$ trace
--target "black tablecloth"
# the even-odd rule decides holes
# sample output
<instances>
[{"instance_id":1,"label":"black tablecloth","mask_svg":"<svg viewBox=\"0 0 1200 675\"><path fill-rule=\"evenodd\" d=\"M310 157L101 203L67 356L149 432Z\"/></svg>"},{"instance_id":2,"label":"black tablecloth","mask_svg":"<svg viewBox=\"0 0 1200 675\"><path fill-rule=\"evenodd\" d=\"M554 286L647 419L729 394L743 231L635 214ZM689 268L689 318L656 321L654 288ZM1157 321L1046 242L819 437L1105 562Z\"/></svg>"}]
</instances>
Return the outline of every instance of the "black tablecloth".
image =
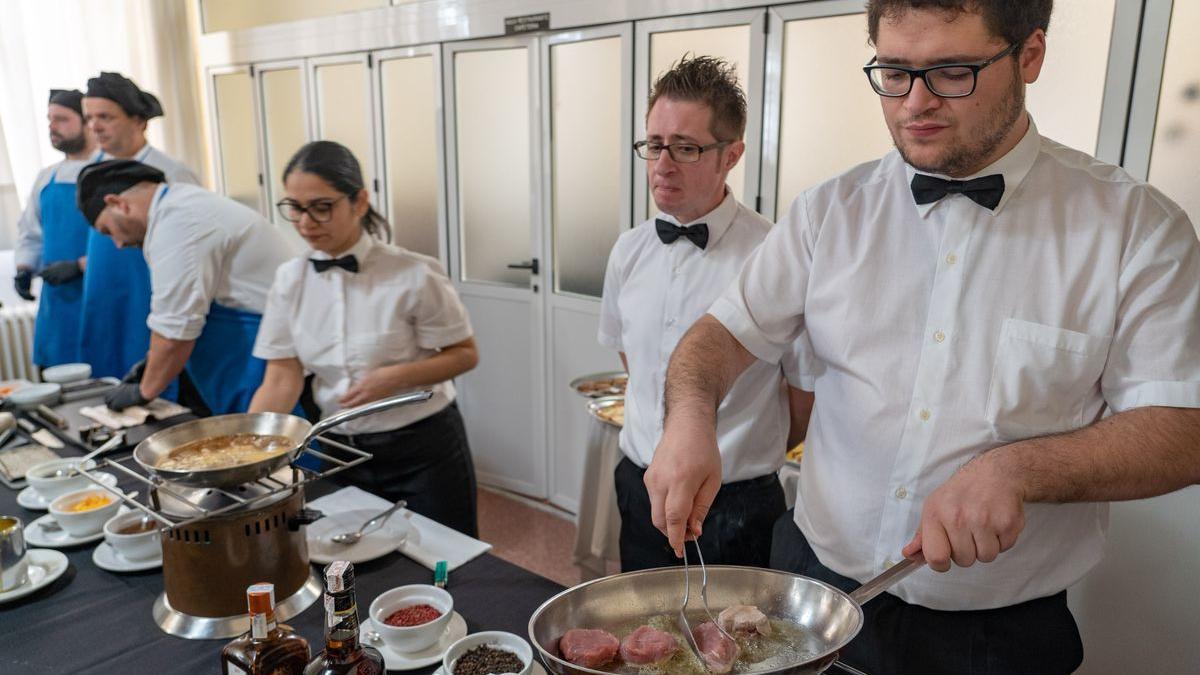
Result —
<instances>
[{"instance_id":1,"label":"black tablecloth","mask_svg":"<svg viewBox=\"0 0 1200 675\"><path fill-rule=\"evenodd\" d=\"M96 568L91 558L95 544L65 550L70 568L57 581L29 596L0 606L0 673L217 673L220 651L226 640L188 640L167 635L154 624L150 609L163 588L161 570L129 574L112 573ZM486 554L451 572L448 588L470 631L505 630L526 637L529 616L542 602L562 589L560 585ZM373 599L390 588L411 583L432 583L432 571L394 552L386 557L356 565L356 583L360 620ZM308 640L314 653L324 646L322 605L319 600L287 622ZM16 492L0 485L0 514L17 515L26 524L43 514L17 506ZM332 490L322 482L309 487L310 499ZM413 673L433 672L436 664Z\"/></svg>"}]
</instances>

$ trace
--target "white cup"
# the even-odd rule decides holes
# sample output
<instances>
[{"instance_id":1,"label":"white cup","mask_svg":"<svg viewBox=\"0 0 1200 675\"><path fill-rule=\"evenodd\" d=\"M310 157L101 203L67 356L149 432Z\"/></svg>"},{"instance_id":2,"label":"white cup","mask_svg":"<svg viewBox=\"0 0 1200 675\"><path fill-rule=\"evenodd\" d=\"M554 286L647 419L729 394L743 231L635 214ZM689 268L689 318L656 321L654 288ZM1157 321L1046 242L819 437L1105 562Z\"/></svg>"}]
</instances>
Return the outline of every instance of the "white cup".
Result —
<instances>
[{"instance_id":1,"label":"white cup","mask_svg":"<svg viewBox=\"0 0 1200 675\"><path fill-rule=\"evenodd\" d=\"M154 559L161 556L160 526L154 519L138 511L132 511L112 517L104 525L104 538L123 559L136 562ZM148 521L152 528L145 531L128 534L121 533L120 530Z\"/></svg>"}]
</instances>

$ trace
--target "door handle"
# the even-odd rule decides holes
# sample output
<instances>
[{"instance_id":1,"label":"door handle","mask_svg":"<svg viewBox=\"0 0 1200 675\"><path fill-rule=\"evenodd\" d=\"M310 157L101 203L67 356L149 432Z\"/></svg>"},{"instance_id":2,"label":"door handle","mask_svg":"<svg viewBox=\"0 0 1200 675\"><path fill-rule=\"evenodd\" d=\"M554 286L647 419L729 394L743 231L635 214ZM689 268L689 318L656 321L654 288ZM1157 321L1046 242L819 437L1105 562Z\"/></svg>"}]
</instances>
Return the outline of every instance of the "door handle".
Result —
<instances>
[{"instance_id":1,"label":"door handle","mask_svg":"<svg viewBox=\"0 0 1200 675\"><path fill-rule=\"evenodd\" d=\"M520 263L506 265L507 269L517 269L528 270L535 275L539 274L539 261L536 257L529 261L524 261Z\"/></svg>"}]
</instances>

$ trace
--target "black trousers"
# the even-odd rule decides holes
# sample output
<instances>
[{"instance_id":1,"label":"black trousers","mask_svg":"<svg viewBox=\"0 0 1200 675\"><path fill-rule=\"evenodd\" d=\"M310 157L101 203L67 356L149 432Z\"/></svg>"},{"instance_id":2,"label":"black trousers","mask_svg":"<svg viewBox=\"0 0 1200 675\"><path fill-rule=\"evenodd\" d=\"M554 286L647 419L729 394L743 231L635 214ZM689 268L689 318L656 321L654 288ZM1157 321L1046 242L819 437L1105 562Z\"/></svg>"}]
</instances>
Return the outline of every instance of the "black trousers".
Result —
<instances>
[{"instance_id":1,"label":"black trousers","mask_svg":"<svg viewBox=\"0 0 1200 675\"><path fill-rule=\"evenodd\" d=\"M861 633L840 653L841 660L870 674L969 675L1060 675L1073 672L1082 662L1082 643L1074 620L1067 606L1066 590L1056 594L997 609L973 611L939 611L911 604L885 592L864 605L865 623ZM837 574L822 564L794 522L791 509L775 525L770 567L818 579L850 593L861 584L857 581Z\"/></svg>"},{"instance_id":2,"label":"black trousers","mask_svg":"<svg viewBox=\"0 0 1200 675\"><path fill-rule=\"evenodd\" d=\"M327 434L334 440L374 454L374 459L336 474L330 479L340 485L354 485L391 501L406 499L411 510L473 537L478 535L476 480L463 420L456 405L452 403L442 411L399 429L384 432L352 435Z\"/></svg>"},{"instance_id":3,"label":"black trousers","mask_svg":"<svg viewBox=\"0 0 1200 675\"><path fill-rule=\"evenodd\" d=\"M772 525L786 507L784 494L776 473L770 473L761 477L722 485L706 519L699 542L706 564L727 564L765 567L769 561ZM621 568L628 571L683 564L671 549L667 539L652 523L650 502L643 478L645 471L627 458L623 458L615 470L615 483L619 511L622 519L620 535Z\"/></svg>"}]
</instances>

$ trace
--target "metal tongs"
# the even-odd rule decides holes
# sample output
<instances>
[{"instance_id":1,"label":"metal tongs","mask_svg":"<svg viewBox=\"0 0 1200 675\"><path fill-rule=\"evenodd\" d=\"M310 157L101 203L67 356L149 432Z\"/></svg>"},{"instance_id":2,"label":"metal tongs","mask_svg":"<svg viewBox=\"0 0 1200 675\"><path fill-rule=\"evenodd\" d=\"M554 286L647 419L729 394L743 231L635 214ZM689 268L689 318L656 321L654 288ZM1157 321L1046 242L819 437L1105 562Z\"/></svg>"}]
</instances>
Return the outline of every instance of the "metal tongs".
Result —
<instances>
[{"instance_id":1,"label":"metal tongs","mask_svg":"<svg viewBox=\"0 0 1200 675\"><path fill-rule=\"evenodd\" d=\"M683 547L683 555L685 579L685 591L682 604L676 618L677 624L694 654L705 669L710 670L696 641L686 615L686 611L690 596L690 568L687 553L687 543L685 539ZM702 573L701 590L701 599L704 610L709 619L717 628L725 639L736 644L734 639L719 623L709 608L707 600L707 571L698 541L693 537L693 542Z\"/></svg>"}]
</instances>

